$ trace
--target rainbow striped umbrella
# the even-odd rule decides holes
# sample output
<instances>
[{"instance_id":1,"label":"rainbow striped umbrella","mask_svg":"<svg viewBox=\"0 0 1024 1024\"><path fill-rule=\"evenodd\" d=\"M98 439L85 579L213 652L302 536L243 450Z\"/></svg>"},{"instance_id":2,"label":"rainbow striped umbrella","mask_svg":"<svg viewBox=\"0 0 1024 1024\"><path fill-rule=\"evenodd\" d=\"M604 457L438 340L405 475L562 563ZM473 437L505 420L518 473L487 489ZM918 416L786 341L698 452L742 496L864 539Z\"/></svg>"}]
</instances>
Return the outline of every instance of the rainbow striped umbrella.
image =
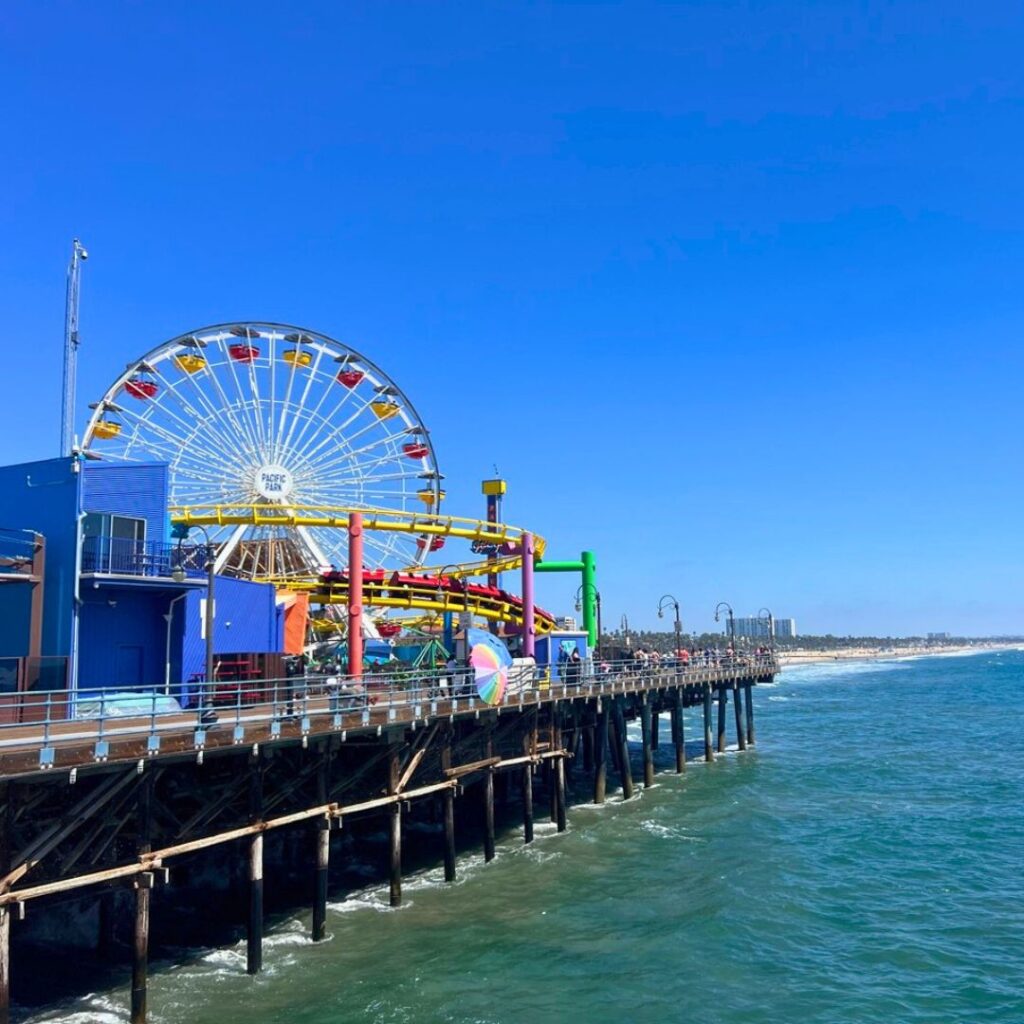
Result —
<instances>
[{"instance_id":1,"label":"rainbow striped umbrella","mask_svg":"<svg viewBox=\"0 0 1024 1024\"><path fill-rule=\"evenodd\" d=\"M481 699L489 705L497 705L502 702L508 685L508 670L512 663L512 658L503 641L485 630L471 628L466 631L466 641L469 652L468 662L474 671L476 688Z\"/></svg>"}]
</instances>

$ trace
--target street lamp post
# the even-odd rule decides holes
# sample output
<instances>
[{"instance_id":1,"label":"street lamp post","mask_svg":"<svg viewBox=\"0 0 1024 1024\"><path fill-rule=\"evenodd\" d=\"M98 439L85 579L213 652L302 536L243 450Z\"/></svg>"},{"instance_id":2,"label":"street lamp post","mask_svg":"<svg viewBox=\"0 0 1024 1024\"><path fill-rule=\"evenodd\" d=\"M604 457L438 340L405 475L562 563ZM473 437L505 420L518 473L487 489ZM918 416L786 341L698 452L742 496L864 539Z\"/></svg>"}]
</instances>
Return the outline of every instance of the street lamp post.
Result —
<instances>
[{"instance_id":1,"label":"street lamp post","mask_svg":"<svg viewBox=\"0 0 1024 1024\"><path fill-rule=\"evenodd\" d=\"M768 625L769 650L772 655L774 654L774 619L770 610L763 606L758 612L758 618L762 619L762 612L767 619Z\"/></svg>"},{"instance_id":2,"label":"street lamp post","mask_svg":"<svg viewBox=\"0 0 1024 1024\"><path fill-rule=\"evenodd\" d=\"M734 659L735 658L737 649L735 633L735 628L733 610L727 602L719 602L715 611L715 623L719 621L720 610L723 608L727 609L728 634L730 638Z\"/></svg>"},{"instance_id":3,"label":"street lamp post","mask_svg":"<svg viewBox=\"0 0 1024 1024\"><path fill-rule=\"evenodd\" d=\"M658 617L663 619L665 607L670 604L674 607L675 649L674 656L678 660L680 656L681 644L681 630L680 607L679 602L671 594L666 594L660 599L658 609Z\"/></svg>"},{"instance_id":4,"label":"street lamp post","mask_svg":"<svg viewBox=\"0 0 1024 1024\"><path fill-rule=\"evenodd\" d=\"M214 613L215 561L214 550L206 530L201 526L196 526L204 536L206 555L204 565L207 581L207 594L204 619L205 645L205 682L200 691L200 721L206 723L216 722L217 718L215 711L208 703L211 695L214 678ZM176 564L172 570L172 578L177 582L184 582L186 575L182 562L182 544L187 535L187 530L179 536Z\"/></svg>"},{"instance_id":5,"label":"street lamp post","mask_svg":"<svg viewBox=\"0 0 1024 1024\"><path fill-rule=\"evenodd\" d=\"M747 743L747 736L744 730L742 700L741 691L736 683L734 674L733 689L733 694L738 746L741 751L746 749ZM738 669L738 650L735 632L735 626L733 610L727 602L721 602L716 606L715 621L719 622L719 614L722 608L727 609L729 635L731 639L732 657L732 669L735 674ZM719 752L723 752L725 748L725 686L719 690L718 744Z\"/></svg>"}]
</instances>

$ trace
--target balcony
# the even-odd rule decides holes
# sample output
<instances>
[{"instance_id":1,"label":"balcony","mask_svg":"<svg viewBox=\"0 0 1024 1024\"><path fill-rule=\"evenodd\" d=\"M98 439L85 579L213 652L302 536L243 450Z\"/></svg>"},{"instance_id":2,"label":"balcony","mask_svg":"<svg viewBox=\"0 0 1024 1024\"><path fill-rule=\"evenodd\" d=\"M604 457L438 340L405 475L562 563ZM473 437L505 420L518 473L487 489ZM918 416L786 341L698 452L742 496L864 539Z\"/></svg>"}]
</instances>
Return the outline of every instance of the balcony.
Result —
<instances>
[{"instance_id":1,"label":"balcony","mask_svg":"<svg viewBox=\"0 0 1024 1024\"><path fill-rule=\"evenodd\" d=\"M140 541L128 538L94 537L86 537L83 544L82 573L153 578L171 578L172 570L180 565L187 578L206 578L207 547L203 545L181 545L160 542Z\"/></svg>"}]
</instances>

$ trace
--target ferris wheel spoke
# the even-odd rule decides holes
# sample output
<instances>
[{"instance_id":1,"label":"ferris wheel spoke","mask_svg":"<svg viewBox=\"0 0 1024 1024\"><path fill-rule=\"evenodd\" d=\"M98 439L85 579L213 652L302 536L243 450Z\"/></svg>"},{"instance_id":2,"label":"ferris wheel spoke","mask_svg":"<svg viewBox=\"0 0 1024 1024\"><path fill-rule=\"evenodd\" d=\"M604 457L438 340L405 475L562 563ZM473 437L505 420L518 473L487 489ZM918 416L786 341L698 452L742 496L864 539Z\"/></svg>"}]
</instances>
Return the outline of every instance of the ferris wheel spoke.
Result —
<instances>
[{"instance_id":1,"label":"ferris wheel spoke","mask_svg":"<svg viewBox=\"0 0 1024 1024\"><path fill-rule=\"evenodd\" d=\"M371 403L380 397L376 390L380 385L373 376L367 374L356 388L344 389L344 393L326 418L326 422L337 425L332 428L334 433L342 432L368 410L372 416ZM351 411L346 419L338 421L345 407L351 400L359 403L355 409ZM307 458L324 446L323 440L311 450L302 449ZM301 440L305 441L305 435L308 431L308 426L303 432Z\"/></svg>"},{"instance_id":2,"label":"ferris wheel spoke","mask_svg":"<svg viewBox=\"0 0 1024 1024\"><path fill-rule=\"evenodd\" d=\"M227 415L233 424L237 432L238 441L247 440L251 451L255 454L259 448L255 437L249 429L243 417L236 417L235 413L234 404L228 397L221 380L215 369L211 359L207 358L201 372L204 379L209 381L219 396L222 404L219 411L216 407L211 407L211 415L217 418L218 414ZM199 394L205 395L199 385L198 374L189 375L189 379Z\"/></svg>"},{"instance_id":3,"label":"ferris wheel spoke","mask_svg":"<svg viewBox=\"0 0 1024 1024\"><path fill-rule=\"evenodd\" d=\"M362 447L341 452L341 460L336 456L332 461L330 451L325 452L317 461L307 464L306 470L320 476L326 472L328 467L333 466L336 473L348 466L358 466L379 461L392 461L408 457L394 445L395 439L399 439L404 435L388 435ZM392 445L383 455L372 458L365 458L376 449L388 444Z\"/></svg>"},{"instance_id":4,"label":"ferris wheel spoke","mask_svg":"<svg viewBox=\"0 0 1024 1024\"><path fill-rule=\"evenodd\" d=\"M199 408L195 407L179 386L180 380L176 381L161 370L158 363L155 370L165 385L165 394L171 395L188 415L193 416L195 424L201 424L204 432L228 457L237 457L240 452L241 433L240 429L232 438L224 435L222 429L222 420L225 413L230 420L237 425L233 412L229 407L217 408L195 380L193 374L186 374L185 379L189 381L198 399Z\"/></svg>"},{"instance_id":5,"label":"ferris wheel spoke","mask_svg":"<svg viewBox=\"0 0 1024 1024\"><path fill-rule=\"evenodd\" d=\"M326 347L318 344L316 358L310 369L301 397L293 411L288 431L283 440L283 449L291 449L296 429L300 425L315 421L320 409L334 388L339 387L336 377L336 371L325 371L320 367L330 353ZM315 382L320 387L321 393L315 407L310 407L308 400ZM302 410L308 410L307 416L299 416Z\"/></svg>"},{"instance_id":6,"label":"ferris wheel spoke","mask_svg":"<svg viewBox=\"0 0 1024 1024\"><path fill-rule=\"evenodd\" d=\"M208 418L198 415L190 421L183 418L168 407L165 400L167 394L165 390L144 413L135 417L140 423L155 426L159 420L166 419L181 427L182 436L202 437L212 450L218 451L226 464L230 464L233 454L230 449L224 447L221 438L211 430ZM163 428L173 435L169 427ZM128 415L135 416L134 412Z\"/></svg>"},{"instance_id":7,"label":"ferris wheel spoke","mask_svg":"<svg viewBox=\"0 0 1024 1024\"><path fill-rule=\"evenodd\" d=\"M221 460L212 453L207 453L208 458L203 458L192 451L186 451L181 444L181 438L159 425L146 421L147 435L144 439L136 429L126 440L125 447L129 448L134 444L146 451L150 451L162 457L168 462L177 464L184 461L193 467L194 471L199 474L212 473L210 479L219 479L216 475L216 463Z\"/></svg>"},{"instance_id":8,"label":"ferris wheel spoke","mask_svg":"<svg viewBox=\"0 0 1024 1024\"><path fill-rule=\"evenodd\" d=\"M316 455L325 449L330 454L332 444L339 443L339 439L344 439L340 442L343 452L347 452L354 440L368 430L380 425L381 421L372 410L370 405L372 397L356 412L343 422L332 428L329 432L325 432L317 444L303 453L307 460L313 460ZM372 418L365 426L360 428L353 435L346 432L356 422L363 413L368 413Z\"/></svg>"},{"instance_id":9,"label":"ferris wheel spoke","mask_svg":"<svg viewBox=\"0 0 1024 1024\"><path fill-rule=\"evenodd\" d=\"M292 407L292 394L301 356L306 350L303 345L301 334L296 344L296 355L291 364L288 379L277 430L274 435L272 458L276 463L280 458L283 448L283 440L289 412ZM311 386L322 358L322 349L316 348L316 355L313 362L308 369L303 395L308 395L308 390ZM299 408L304 403L300 399Z\"/></svg>"},{"instance_id":10,"label":"ferris wheel spoke","mask_svg":"<svg viewBox=\"0 0 1024 1024\"><path fill-rule=\"evenodd\" d=\"M349 402L356 400L361 387L347 388L337 383L336 379L327 374L327 382L319 401L292 442L296 449L300 450L312 425L316 422L316 417L322 415L321 410L331 394L336 392L339 387L342 393L331 409L329 414L323 415L322 422L331 423L336 422L342 411ZM359 384L376 387L378 383L371 375L367 374ZM366 400L367 407L372 398Z\"/></svg>"},{"instance_id":11,"label":"ferris wheel spoke","mask_svg":"<svg viewBox=\"0 0 1024 1024\"><path fill-rule=\"evenodd\" d=\"M254 450L262 455L263 443L258 417L250 414L248 407L253 398L253 394L246 395L237 371L237 362L231 355L225 343L224 334L217 334L216 340L224 361L218 365L227 366L229 376L233 382L239 398L239 411L246 414L243 418L247 427L247 432L254 442ZM248 343L251 339L247 337L243 340Z\"/></svg>"}]
</instances>

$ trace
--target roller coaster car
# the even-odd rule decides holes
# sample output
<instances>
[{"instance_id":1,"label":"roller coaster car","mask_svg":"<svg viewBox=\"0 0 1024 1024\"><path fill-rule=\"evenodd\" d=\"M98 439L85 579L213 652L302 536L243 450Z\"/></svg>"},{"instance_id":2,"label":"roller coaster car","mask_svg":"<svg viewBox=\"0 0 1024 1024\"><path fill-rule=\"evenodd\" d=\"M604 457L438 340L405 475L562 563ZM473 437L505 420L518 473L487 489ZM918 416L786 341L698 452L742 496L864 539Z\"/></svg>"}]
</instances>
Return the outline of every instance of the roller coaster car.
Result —
<instances>
[{"instance_id":1,"label":"roller coaster car","mask_svg":"<svg viewBox=\"0 0 1024 1024\"><path fill-rule=\"evenodd\" d=\"M324 583L340 583L347 584L349 581L349 572L347 568L344 570L329 570L321 573L321 578ZM362 576L364 584L369 583L383 583L385 578L385 570L364 570Z\"/></svg>"},{"instance_id":2,"label":"roller coaster car","mask_svg":"<svg viewBox=\"0 0 1024 1024\"><path fill-rule=\"evenodd\" d=\"M468 593L478 596L498 601L503 600L505 596L503 591L496 587L486 585L472 584L467 587Z\"/></svg>"}]
</instances>

